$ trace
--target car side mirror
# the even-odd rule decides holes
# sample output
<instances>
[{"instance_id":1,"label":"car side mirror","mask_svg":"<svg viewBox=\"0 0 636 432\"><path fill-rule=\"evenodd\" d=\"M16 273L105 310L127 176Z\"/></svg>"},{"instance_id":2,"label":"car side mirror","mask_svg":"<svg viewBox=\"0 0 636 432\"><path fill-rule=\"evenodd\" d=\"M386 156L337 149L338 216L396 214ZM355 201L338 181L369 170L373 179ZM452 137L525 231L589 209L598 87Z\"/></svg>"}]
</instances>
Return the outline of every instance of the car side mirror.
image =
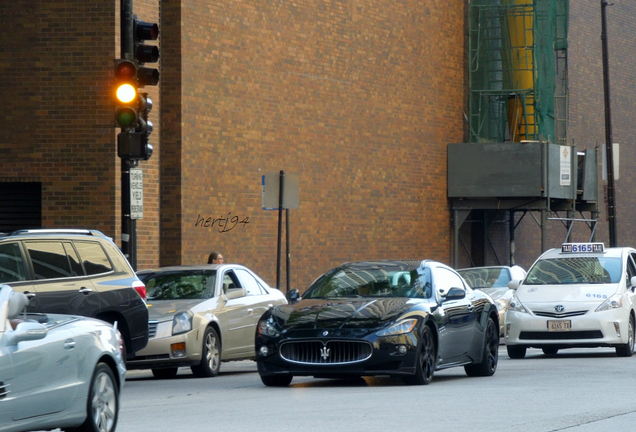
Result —
<instances>
[{"instance_id":1,"label":"car side mirror","mask_svg":"<svg viewBox=\"0 0 636 432\"><path fill-rule=\"evenodd\" d=\"M225 294L227 299L229 300L243 297L247 295L247 291L243 288L239 288L241 289L229 289L227 293Z\"/></svg>"},{"instance_id":2,"label":"car side mirror","mask_svg":"<svg viewBox=\"0 0 636 432\"><path fill-rule=\"evenodd\" d=\"M513 279L515 280L511 280L508 284L508 288L514 290L515 290L520 286L521 282L521 280L517 279Z\"/></svg>"},{"instance_id":3,"label":"car side mirror","mask_svg":"<svg viewBox=\"0 0 636 432\"><path fill-rule=\"evenodd\" d=\"M636 287L636 276L633 276L630 281L631 285L631 289L632 288Z\"/></svg>"},{"instance_id":4,"label":"car side mirror","mask_svg":"<svg viewBox=\"0 0 636 432\"><path fill-rule=\"evenodd\" d=\"M300 298L300 294L298 289L292 289L286 293L286 297L287 301L291 304L298 302Z\"/></svg>"},{"instance_id":5,"label":"car side mirror","mask_svg":"<svg viewBox=\"0 0 636 432\"><path fill-rule=\"evenodd\" d=\"M20 342L26 341L30 341L42 339L46 336L48 332L45 326L41 324L36 322L22 322L18 323L14 331L8 334L8 344L12 345L16 345Z\"/></svg>"},{"instance_id":6,"label":"car side mirror","mask_svg":"<svg viewBox=\"0 0 636 432\"><path fill-rule=\"evenodd\" d=\"M466 297L466 292L464 289L457 287L451 287L448 291L444 297L445 302L446 301L451 300L458 300L462 299Z\"/></svg>"}]
</instances>

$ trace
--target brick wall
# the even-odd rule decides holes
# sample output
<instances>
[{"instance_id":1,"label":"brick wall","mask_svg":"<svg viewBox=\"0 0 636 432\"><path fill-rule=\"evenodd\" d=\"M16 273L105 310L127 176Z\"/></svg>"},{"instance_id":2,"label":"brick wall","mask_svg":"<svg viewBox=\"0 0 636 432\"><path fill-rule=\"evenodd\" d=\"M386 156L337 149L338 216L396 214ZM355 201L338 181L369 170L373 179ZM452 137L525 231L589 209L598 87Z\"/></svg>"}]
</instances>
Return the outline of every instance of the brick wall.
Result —
<instances>
[{"instance_id":1,"label":"brick wall","mask_svg":"<svg viewBox=\"0 0 636 432\"><path fill-rule=\"evenodd\" d=\"M161 22L161 88L147 89L155 104L151 117L156 129L151 138L156 152L150 161L139 164L144 170L144 218L138 222L138 267L205 262L210 250L220 250L230 262L245 263L272 284L276 282L278 212L261 210L261 175L282 170L300 175L300 207L290 211L291 286L304 289L317 275L344 261L383 258L431 258L450 262L450 218L446 196L446 143L465 141L465 2L402 0L328 1L134 1L134 11L140 20ZM116 155L112 97L112 60L119 55L119 1L101 0L96 2L19 0L0 4L0 93L12 108L2 110L0 141L2 181L38 180L43 182L43 221L49 227L83 226L103 230L120 244L120 162ZM199 217L217 219L213 227L194 226Z\"/></svg>"},{"instance_id":2,"label":"brick wall","mask_svg":"<svg viewBox=\"0 0 636 432\"><path fill-rule=\"evenodd\" d=\"M302 289L323 272L344 261L385 258L434 258L449 263L450 226L446 192L446 143L464 140L463 110L465 97L464 2L362 1L265 2L254 0L201 2L185 1L180 5L163 5L163 34L181 35L181 58L163 59L162 212L162 263L203 263L212 249L223 252L227 262L242 262L262 274L269 283L276 283L278 212L261 210L261 175L271 172L299 173L300 185L300 208L290 210L291 285ZM230 219L208 227L195 226L199 218ZM284 254L281 286L285 284Z\"/></svg>"}]
</instances>

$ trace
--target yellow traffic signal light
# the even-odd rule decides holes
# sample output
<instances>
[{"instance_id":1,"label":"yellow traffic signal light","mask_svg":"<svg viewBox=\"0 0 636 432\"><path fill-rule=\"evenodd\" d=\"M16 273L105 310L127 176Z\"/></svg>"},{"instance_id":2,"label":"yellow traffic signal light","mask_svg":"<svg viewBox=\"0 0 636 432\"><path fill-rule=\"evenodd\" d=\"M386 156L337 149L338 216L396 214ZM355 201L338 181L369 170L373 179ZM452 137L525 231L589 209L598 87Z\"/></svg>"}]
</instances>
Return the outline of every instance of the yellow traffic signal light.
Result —
<instances>
[{"instance_id":1,"label":"yellow traffic signal light","mask_svg":"<svg viewBox=\"0 0 636 432\"><path fill-rule=\"evenodd\" d=\"M116 80L115 93L116 104L115 115L115 120L118 126L124 129L136 127L139 115L138 112L139 99L136 82L137 66L133 61L127 60L116 60L115 76Z\"/></svg>"}]
</instances>

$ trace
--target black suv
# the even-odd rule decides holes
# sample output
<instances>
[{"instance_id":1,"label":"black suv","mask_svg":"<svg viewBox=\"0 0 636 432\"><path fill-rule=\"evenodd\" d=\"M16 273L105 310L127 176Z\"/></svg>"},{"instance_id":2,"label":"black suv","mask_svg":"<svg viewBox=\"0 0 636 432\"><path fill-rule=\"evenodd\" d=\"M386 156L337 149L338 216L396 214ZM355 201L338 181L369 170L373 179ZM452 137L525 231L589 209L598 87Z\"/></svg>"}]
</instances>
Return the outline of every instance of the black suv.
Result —
<instances>
[{"instance_id":1,"label":"black suv","mask_svg":"<svg viewBox=\"0 0 636 432\"><path fill-rule=\"evenodd\" d=\"M148 310L145 300L145 288L122 253L112 240L99 231L83 230L38 229L34 230L22 230L0 235L0 282L11 286L14 290L25 293L29 299L28 312L41 312L77 315L97 318L110 323L116 322L125 344L126 355L132 357L135 352L145 347L148 340Z\"/></svg>"}]
</instances>

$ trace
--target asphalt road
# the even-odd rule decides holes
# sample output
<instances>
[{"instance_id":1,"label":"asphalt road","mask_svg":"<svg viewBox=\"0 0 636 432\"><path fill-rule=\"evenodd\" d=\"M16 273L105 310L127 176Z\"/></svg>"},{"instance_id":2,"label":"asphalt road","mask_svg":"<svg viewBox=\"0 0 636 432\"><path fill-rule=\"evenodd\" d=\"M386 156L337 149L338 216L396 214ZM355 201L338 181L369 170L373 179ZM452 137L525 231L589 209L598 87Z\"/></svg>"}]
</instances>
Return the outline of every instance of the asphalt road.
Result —
<instances>
[{"instance_id":1,"label":"asphalt road","mask_svg":"<svg viewBox=\"0 0 636 432\"><path fill-rule=\"evenodd\" d=\"M326 379L295 378L289 388L268 388L261 383L255 363L251 361L224 363L217 378L195 379L187 368L181 369L177 378L169 380L154 379L149 371L130 371L122 395L118 432L229 431L235 432L250 431L302 432L325 431L367 432L380 431L523 431L630 432L636 430L636 357L618 358L613 349L582 349L561 351L557 356L546 356L539 350L530 350L524 360L510 360L502 345L497 373L489 378L468 378L461 367L437 372L429 386L406 386L399 380L387 378L367 378L352 382Z\"/></svg>"}]
</instances>

